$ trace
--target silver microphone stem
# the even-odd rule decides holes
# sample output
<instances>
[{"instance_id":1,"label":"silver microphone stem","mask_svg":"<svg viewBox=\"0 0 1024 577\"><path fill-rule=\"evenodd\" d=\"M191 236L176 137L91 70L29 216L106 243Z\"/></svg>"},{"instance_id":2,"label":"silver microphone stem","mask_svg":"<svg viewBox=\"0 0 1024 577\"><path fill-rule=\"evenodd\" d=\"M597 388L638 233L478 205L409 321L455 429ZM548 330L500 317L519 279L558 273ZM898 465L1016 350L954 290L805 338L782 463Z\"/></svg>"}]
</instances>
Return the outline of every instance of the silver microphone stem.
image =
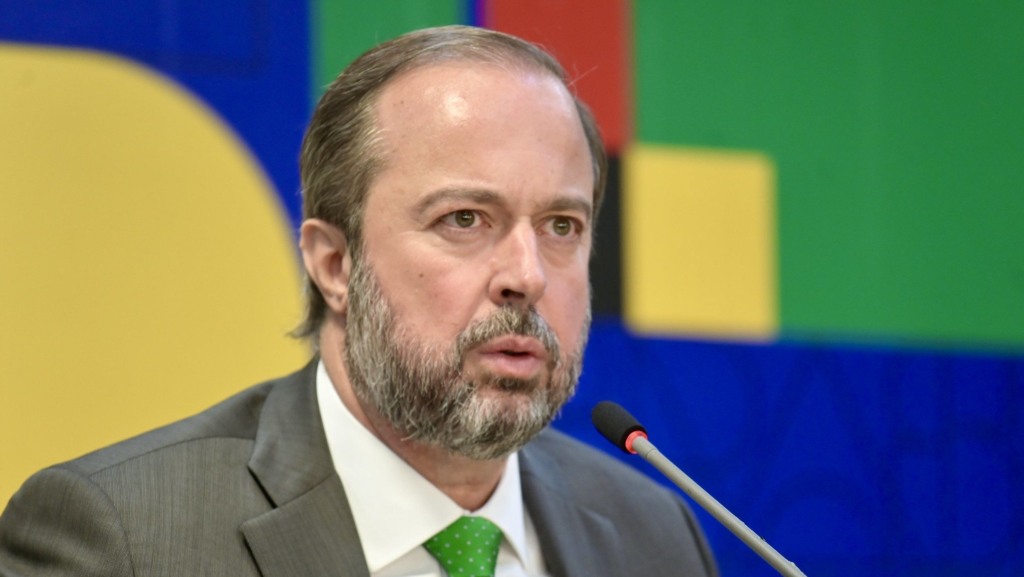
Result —
<instances>
[{"instance_id":1,"label":"silver microphone stem","mask_svg":"<svg viewBox=\"0 0 1024 577\"><path fill-rule=\"evenodd\" d=\"M806 577L806 575L778 552L689 477L658 450L646 437L638 436L632 441L632 448L643 458L650 463L672 481L690 497L746 544L782 575L789 577Z\"/></svg>"}]
</instances>

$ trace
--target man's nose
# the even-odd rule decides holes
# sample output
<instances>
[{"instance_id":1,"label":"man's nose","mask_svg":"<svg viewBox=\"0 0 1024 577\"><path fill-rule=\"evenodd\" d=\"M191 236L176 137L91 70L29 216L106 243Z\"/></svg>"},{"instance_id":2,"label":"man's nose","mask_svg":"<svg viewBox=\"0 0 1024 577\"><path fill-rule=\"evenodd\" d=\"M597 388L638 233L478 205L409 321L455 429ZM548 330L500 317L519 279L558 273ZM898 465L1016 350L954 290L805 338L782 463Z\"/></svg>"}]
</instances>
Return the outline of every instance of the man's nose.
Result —
<instances>
[{"instance_id":1,"label":"man's nose","mask_svg":"<svg viewBox=\"0 0 1024 577\"><path fill-rule=\"evenodd\" d=\"M494 272L489 290L491 300L500 305L510 304L523 307L534 305L546 291L547 281L543 259L541 254L536 230L528 223L521 223L512 228L509 234L501 240L493 257L492 266Z\"/></svg>"}]
</instances>

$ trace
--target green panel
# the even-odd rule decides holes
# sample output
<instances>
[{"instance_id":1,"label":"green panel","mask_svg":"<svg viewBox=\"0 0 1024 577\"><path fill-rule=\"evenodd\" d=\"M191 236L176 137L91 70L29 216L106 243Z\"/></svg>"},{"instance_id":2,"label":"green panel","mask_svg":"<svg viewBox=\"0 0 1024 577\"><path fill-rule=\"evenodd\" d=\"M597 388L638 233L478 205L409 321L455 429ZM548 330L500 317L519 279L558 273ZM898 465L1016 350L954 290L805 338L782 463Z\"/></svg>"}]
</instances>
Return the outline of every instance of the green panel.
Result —
<instances>
[{"instance_id":1,"label":"green panel","mask_svg":"<svg viewBox=\"0 0 1024 577\"><path fill-rule=\"evenodd\" d=\"M371 2L363 0L314 0L312 7L314 81L313 96L318 98L324 87L329 83L357 56L374 45L412 30L426 27L461 23L464 15L464 1L448 0L379 0Z\"/></svg>"},{"instance_id":2,"label":"green panel","mask_svg":"<svg viewBox=\"0 0 1024 577\"><path fill-rule=\"evenodd\" d=\"M644 142L761 150L774 157L778 167L781 318L784 336L1016 348L1024 346L1024 182L1020 165L1024 155L1024 4L865 1L842 3L737 0L725 7L716 3L647 0L635 3L637 138Z\"/></svg>"}]
</instances>

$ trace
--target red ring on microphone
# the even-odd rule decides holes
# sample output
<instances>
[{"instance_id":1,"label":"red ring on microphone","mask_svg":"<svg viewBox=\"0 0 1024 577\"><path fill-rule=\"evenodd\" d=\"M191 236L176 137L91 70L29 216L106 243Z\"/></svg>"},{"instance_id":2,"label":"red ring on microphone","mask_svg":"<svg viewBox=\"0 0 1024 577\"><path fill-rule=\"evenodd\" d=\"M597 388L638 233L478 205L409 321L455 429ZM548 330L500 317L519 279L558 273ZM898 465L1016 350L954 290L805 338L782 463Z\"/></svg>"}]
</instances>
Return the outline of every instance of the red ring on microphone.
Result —
<instances>
[{"instance_id":1,"label":"red ring on microphone","mask_svg":"<svg viewBox=\"0 0 1024 577\"><path fill-rule=\"evenodd\" d=\"M629 434L624 443L626 450L633 454L637 454L637 451L633 449L633 444L636 438L641 437L646 438L647 440L648 436L645 431L641 430L636 430Z\"/></svg>"}]
</instances>

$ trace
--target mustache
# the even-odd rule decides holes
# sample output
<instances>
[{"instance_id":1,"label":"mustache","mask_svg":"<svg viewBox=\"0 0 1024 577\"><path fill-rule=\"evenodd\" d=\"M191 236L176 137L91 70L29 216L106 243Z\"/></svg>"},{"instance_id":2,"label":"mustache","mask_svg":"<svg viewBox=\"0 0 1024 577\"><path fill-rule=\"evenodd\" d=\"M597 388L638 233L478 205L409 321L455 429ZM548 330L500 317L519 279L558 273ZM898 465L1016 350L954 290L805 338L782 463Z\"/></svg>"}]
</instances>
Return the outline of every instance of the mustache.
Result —
<instances>
[{"instance_id":1,"label":"mustache","mask_svg":"<svg viewBox=\"0 0 1024 577\"><path fill-rule=\"evenodd\" d=\"M549 360L556 365L561 361L560 345L557 336L540 314L532 307L524 309L509 305L504 305L486 318L477 321L472 324L458 336L456 343L457 358L463 358L466 352L495 338L512 335L536 338L546 350Z\"/></svg>"}]
</instances>

